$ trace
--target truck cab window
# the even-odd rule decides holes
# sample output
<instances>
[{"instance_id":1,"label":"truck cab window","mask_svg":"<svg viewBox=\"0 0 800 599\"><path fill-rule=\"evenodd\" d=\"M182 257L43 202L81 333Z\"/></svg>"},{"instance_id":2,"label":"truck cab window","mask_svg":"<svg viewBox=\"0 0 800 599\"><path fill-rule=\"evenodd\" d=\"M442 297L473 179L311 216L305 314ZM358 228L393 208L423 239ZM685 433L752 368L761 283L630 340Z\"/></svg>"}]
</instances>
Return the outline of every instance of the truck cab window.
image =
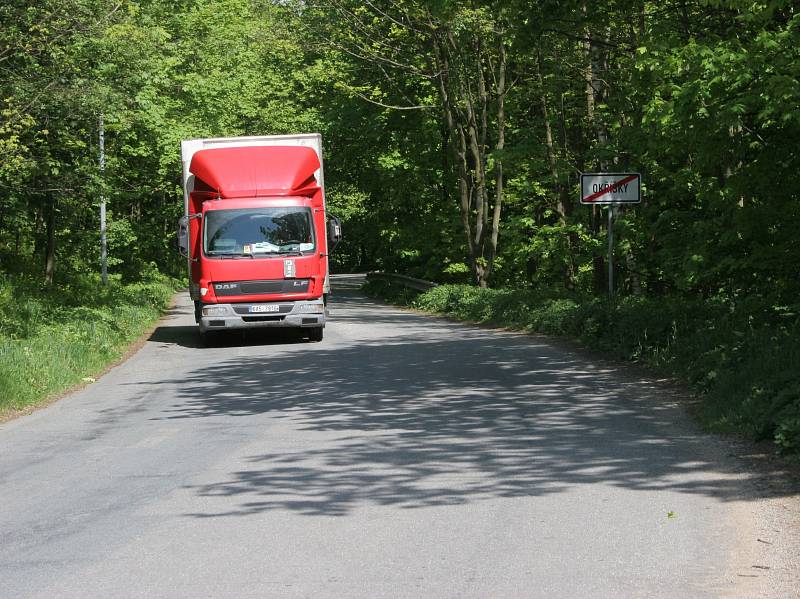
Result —
<instances>
[{"instance_id":1,"label":"truck cab window","mask_svg":"<svg viewBox=\"0 0 800 599\"><path fill-rule=\"evenodd\" d=\"M255 256L268 254L301 253L313 251L315 247L311 209L303 207L282 207L274 208L230 209L210 210L205 213L203 243L204 252L208 257L231 255L248 255Z\"/></svg>"}]
</instances>

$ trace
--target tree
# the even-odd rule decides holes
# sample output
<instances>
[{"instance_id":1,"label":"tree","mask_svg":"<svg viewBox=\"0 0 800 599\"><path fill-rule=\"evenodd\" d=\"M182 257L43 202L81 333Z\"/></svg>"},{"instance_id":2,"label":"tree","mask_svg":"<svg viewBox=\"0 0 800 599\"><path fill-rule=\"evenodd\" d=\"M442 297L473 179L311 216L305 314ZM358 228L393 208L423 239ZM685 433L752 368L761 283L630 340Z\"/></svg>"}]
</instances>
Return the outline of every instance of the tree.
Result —
<instances>
[{"instance_id":1,"label":"tree","mask_svg":"<svg viewBox=\"0 0 800 599\"><path fill-rule=\"evenodd\" d=\"M11 2L0 8L0 62L2 69L0 80L4 93L0 134L0 147L8 153L9 160L0 167L0 184L7 190L9 215L0 224L15 229L15 253L21 253L33 240L36 252L42 255L45 281L52 284L55 273L58 244L64 242L73 253L82 249L81 236L59 234L59 230L85 225L86 205L91 202L92 186L84 183L93 180L92 158L86 150L102 91L93 75L97 63L91 49L94 41L106 26L116 18L119 5L101 0L70 0L66 2ZM58 224L63 215L68 215L69 224Z\"/></svg>"},{"instance_id":2,"label":"tree","mask_svg":"<svg viewBox=\"0 0 800 599\"><path fill-rule=\"evenodd\" d=\"M490 280L498 247L504 190L503 153L505 146L507 75L507 47L510 43L506 14L499 3L446 2L435 5L419 2L352 2L329 0L312 9L300 4L298 10L312 15L313 35L320 35L331 47L367 67L362 73L371 79L347 86L354 95L384 108L395 110L438 110L442 120L442 145L450 150L454 159L442 172L444 188L454 187L469 263L476 283L485 287Z\"/></svg>"}]
</instances>

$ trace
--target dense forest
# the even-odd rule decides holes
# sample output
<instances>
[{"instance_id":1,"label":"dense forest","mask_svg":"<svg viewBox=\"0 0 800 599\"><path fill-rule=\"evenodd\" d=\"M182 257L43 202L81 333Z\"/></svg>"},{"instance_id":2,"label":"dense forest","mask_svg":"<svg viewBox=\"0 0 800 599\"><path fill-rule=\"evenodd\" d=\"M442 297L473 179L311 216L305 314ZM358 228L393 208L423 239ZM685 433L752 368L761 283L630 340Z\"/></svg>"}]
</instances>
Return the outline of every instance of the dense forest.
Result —
<instances>
[{"instance_id":1,"label":"dense forest","mask_svg":"<svg viewBox=\"0 0 800 599\"><path fill-rule=\"evenodd\" d=\"M187 138L317 131L323 134L329 205L343 221L347 238L337 251L335 267L341 271L380 269L481 288L527 290L573 299L582 305L606 297L606 209L579 204L580 172L627 171L642 173L643 203L616 211L616 301L635 306L647 337L647 314L667 313L663 343L675 343L680 327L704 329L710 345L694 355L748 375L743 406L761 402L751 425L756 436L776 437L787 450L800 447L800 347L797 343L800 278L800 194L794 178L800 167L800 14L791 0L540 1L271 0L6 0L0 7L0 267L6 297L21 279L49 290L99 278L99 203L107 199L109 267L113 283L132 283L163 275L180 276L182 264L173 248L176 221L181 212L179 141ZM754 351L771 374L759 383L737 360ZM692 377L707 387L718 376L716 366L702 366ZM105 168L99 166L100 120L104 128ZM706 320L681 323L686 311L696 311Z\"/></svg>"}]
</instances>

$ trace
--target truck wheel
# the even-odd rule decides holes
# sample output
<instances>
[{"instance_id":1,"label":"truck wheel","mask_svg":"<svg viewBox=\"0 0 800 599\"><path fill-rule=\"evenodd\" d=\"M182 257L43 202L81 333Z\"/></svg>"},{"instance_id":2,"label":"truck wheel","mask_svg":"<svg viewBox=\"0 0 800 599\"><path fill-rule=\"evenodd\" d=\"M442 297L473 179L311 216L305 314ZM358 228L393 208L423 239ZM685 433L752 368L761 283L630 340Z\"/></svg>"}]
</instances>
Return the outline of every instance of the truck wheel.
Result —
<instances>
[{"instance_id":1,"label":"truck wheel","mask_svg":"<svg viewBox=\"0 0 800 599\"><path fill-rule=\"evenodd\" d=\"M323 335L324 327L316 327L309 329L308 337L311 342L321 342L323 339Z\"/></svg>"}]
</instances>

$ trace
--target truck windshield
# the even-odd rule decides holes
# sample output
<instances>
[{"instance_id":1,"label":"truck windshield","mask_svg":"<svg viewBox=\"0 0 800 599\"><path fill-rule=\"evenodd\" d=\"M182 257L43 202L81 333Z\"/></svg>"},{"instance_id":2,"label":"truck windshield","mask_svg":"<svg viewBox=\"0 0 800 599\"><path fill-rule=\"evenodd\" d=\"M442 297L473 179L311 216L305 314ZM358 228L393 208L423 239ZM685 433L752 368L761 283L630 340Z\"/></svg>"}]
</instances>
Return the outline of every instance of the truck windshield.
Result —
<instances>
[{"instance_id":1,"label":"truck windshield","mask_svg":"<svg viewBox=\"0 0 800 599\"><path fill-rule=\"evenodd\" d=\"M274 208L231 209L210 210L205 213L203 243L204 253L209 256L253 256L261 254L293 254L313 251L315 247L313 231L311 209L303 207L280 207Z\"/></svg>"}]
</instances>

